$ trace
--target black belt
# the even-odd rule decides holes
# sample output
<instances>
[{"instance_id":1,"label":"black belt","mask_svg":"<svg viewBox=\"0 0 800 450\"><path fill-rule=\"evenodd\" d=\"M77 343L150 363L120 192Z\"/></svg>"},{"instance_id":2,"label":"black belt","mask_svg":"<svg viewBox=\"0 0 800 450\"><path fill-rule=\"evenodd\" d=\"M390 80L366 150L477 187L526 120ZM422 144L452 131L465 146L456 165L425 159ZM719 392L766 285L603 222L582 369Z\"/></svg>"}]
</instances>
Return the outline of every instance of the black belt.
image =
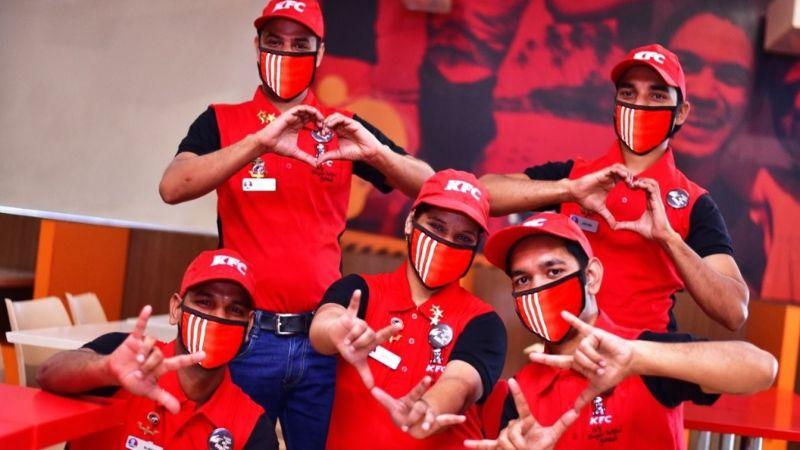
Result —
<instances>
[{"instance_id":1,"label":"black belt","mask_svg":"<svg viewBox=\"0 0 800 450\"><path fill-rule=\"evenodd\" d=\"M273 332L277 335L287 335L308 334L311 323L313 317L313 313L289 314L274 313L263 310L260 319L259 328Z\"/></svg>"}]
</instances>

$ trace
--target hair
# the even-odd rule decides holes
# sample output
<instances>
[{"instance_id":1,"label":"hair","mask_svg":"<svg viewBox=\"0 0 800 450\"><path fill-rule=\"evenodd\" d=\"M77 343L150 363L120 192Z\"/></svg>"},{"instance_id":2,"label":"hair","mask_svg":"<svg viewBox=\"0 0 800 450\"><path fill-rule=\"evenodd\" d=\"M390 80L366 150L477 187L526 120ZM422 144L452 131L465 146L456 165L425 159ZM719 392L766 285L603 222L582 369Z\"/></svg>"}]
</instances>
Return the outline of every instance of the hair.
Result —
<instances>
[{"instance_id":1,"label":"hair","mask_svg":"<svg viewBox=\"0 0 800 450\"><path fill-rule=\"evenodd\" d=\"M735 0L710 0L701 2L694 2L687 6L678 8L662 25L658 33L659 40L666 45L680 28L693 17L702 14L710 14L727 21L743 31L752 45L755 53L758 49L758 37L760 32L758 11L749 1Z\"/></svg>"}]
</instances>

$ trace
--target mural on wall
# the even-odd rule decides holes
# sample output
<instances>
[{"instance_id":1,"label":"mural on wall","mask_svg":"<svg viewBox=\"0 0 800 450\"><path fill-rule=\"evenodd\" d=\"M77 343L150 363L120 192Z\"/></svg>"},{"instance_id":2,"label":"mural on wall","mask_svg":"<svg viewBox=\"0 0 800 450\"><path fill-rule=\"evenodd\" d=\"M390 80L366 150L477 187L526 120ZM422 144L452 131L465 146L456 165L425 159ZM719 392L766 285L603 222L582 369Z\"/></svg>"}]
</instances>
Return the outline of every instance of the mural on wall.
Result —
<instances>
[{"instance_id":1,"label":"mural on wall","mask_svg":"<svg viewBox=\"0 0 800 450\"><path fill-rule=\"evenodd\" d=\"M689 177L709 190L725 216L744 275L757 297L800 303L800 229L793 224L800 215L800 58L767 54L762 49L764 4L745 0L711 1L598 0L586 3L567 0L454 0L449 14L432 14L409 11L400 0L335 0L326 1L328 35L325 60L317 74L316 89L322 102L354 111L369 120L407 150L431 163L437 169L452 167L477 173L518 173L533 165L579 157L593 158L603 153L615 138L612 126L614 89L609 79L610 69L630 48L657 41L678 54L685 70L692 111L688 121L671 141L680 167ZM398 237L410 203L399 193L384 197L357 180L351 198L351 227ZM493 220L494 228L508 223L509 217Z\"/></svg>"}]
</instances>

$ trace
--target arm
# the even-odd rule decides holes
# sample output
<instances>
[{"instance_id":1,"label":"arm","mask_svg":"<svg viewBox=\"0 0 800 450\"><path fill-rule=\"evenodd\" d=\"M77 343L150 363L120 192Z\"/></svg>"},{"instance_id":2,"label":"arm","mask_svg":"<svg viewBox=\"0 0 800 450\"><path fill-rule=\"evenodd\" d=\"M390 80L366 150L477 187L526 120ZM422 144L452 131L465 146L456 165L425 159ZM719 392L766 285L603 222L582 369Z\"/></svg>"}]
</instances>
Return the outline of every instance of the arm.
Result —
<instances>
[{"instance_id":1,"label":"arm","mask_svg":"<svg viewBox=\"0 0 800 450\"><path fill-rule=\"evenodd\" d=\"M143 334L152 309L149 305L143 308L132 333L109 355L101 355L93 351L85 349L58 353L45 362L37 375L37 379L43 389L64 394L82 393L99 387L118 386L126 389L135 395L145 396L163 404L170 412L177 413L180 408L179 402L157 384L158 379L166 372L190 366L199 362L205 357L204 352L182 355L166 358L155 345L157 339Z\"/></svg>"},{"instance_id":2,"label":"arm","mask_svg":"<svg viewBox=\"0 0 800 450\"><path fill-rule=\"evenodd\" d=\"M262 154L271 152L280 155L294 158L315 166L316 160L296 146L298 133L309 121L321 126L323 117L317 110L309 106L301 105L288 110L271 123L256 133L248 135L238 142L216 151L200 156L192 152L183 152L177 155L165 170L159 186L159 192L165 203L174 204L198 198L212 191L251 161Z\"/></svg>"},{"instance_id":3,"label":"arm","mask_svg":"<svg viewBox=\"0 0 800 450\"><path fill-rule=\"evenodd\" d=\"M400 154L394 151L387 145L380 142L373 133L357 120L349 118L339 113L335 113L325 118L325 127L335 132L339 138L339 149L323 153L319 160L319 165L329 160L343 159L363 162L373 167L382 173L386 178L387 183L412 198L416 197L423 182L433 175L433 171L428 164L407 154Z\"/></svg>"},{"instance_id":4,"label":"arm","mask_svg":"<svg viewBox=\"0 0 800 450\"><path fill-rule=\"evenodd\" d=\"M773 382L777 372L777 362L773 356L746 342L737 341L668 343L637 340L627 340L587 324L565 310L562 315L579 334L580 342L572 355L529 354L530 359L535 362L565 368L571 368L585 376L591 383L581 397L586 403L595 396L612 388L629 376L654 376L680 380L699 386L704 392L742 394L752 393L768 388ZM676 404L691 399L688 392L669 392L677 398L667 399L657 396L662 403Z\"/></svg>"},{"instance_id":5,"label":"arm","mask_svg":"<svg viewBox=\"0 0 800 450\"><path fill-rule=\"evenodd\" d=\"M633 182L633 186L645 190L647 195L647 211L635 222L621 222L617 224L616 229L632 230L659 243L674 263L689 292L704 312L717 322L734 331L740 328L747 317L747 307L749 300L749 291L734 259L728 254L714 254L701 258L682 238L672 227L667 218L658 183L651 179L638 179Z\"/></svg>"},{"instance_id":6,"label":"arm","mask_svg":"<svg viewBox=\"0 0 800 450\"><path fill-rule=\"evenodd\" d=\"M600 214L613 228L615 221L614 217L608 210L605 203L608 194L620 180L632 180L632 175L624 165L616 164L576 179L568 179L570 167L561 179L550 181L532 179L526 174L497 175L493 174L484 175L481 179L489 191L491 212L492 216L500 216L512 213L536 210L546 206L568 202L576 202L584 209Z\"/></svg>"}]
</instances>

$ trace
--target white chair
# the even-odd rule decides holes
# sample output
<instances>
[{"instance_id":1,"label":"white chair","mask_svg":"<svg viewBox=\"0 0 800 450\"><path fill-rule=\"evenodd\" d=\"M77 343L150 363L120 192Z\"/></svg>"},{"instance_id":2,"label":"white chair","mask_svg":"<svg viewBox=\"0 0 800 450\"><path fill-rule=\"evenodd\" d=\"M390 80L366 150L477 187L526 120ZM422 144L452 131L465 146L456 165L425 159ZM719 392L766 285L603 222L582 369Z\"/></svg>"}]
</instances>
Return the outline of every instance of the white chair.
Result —
<instances>
[{"instance_id":1,"label":"white chair","mask_svg":"<svg viewBox=\"0 0 800 450\"><path fill-rule=\"evenodd\" d=\"M92 292L89 292L77 295L74 295L70 293L66 293L66 297L72 318L74 324L79 325L86 324L107 323L107 318L102 306L96 294Z\"/></svg>"},{"instance_id":2,"label":"white chair","mask_svg":"<svg viewBox=\"0 0 800 450\"><path fill-rule=\"evenodd\" d=\"M21 301L13 301L7 298L5 300L11 331L17 331L31 329L72 325L65 307L58 297L45 297L47 298ZM38 368L44 361L60 350L25 345L15 344L15 349L19 378L19 384L24 386L35 385L35 375Z\"/></svg>"}]
</instances>

